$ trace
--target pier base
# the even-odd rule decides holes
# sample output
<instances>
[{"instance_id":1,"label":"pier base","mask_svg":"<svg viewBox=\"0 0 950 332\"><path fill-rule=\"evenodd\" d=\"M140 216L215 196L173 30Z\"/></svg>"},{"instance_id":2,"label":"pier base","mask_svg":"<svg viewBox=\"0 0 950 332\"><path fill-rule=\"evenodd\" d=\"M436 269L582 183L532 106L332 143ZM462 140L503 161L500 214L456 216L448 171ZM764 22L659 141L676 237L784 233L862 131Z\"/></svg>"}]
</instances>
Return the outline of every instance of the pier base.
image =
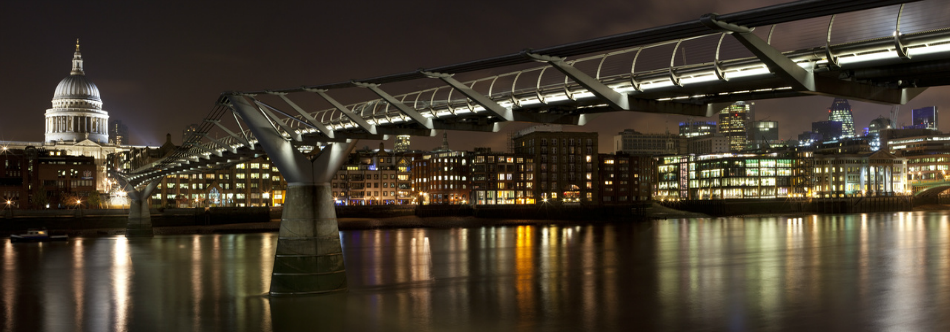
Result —
<instances>
[{"instance_id":1,"label":"pier base","mask_svg":"<svg viewBox=\"0 0 950 332\"><path fill-rule=\"evenodd\" d=\"M129 218L127 226L126 235L127 238L138 237L154 237L149 208L147 204L141 200L132 199L130 203Z\"/></svg>"},{"instance_id":2,"label":"pier base","mask_svg":"<svg viewBox=\"0 0 950 332\"><path fill-rule=\"evenodd\" d=\"M303 184L288 184L283 209L270 290L270 294L311 294L333 292L346 290L347 286L344 262L337 220L329 183L313 185Z\"/></svg>"}]
</instances>

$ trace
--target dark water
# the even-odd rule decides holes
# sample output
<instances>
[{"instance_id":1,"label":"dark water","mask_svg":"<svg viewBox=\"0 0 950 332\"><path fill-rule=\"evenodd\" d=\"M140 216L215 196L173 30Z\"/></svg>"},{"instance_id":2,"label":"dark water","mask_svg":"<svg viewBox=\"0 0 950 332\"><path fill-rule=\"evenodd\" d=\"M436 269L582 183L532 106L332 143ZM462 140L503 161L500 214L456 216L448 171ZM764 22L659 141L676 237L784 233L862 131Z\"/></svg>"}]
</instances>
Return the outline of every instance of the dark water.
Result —
<instances>
[{"instance_id":1,"label":"dark water","mask_svg":"<svg viewBox=\"0 0 950 332\"><path fill-rule=\"evenodd\" d=\"M945 211L908 213L808 217L800 219L774 218L672 220L632 224L350 231L342 232L350 291L333 295L297 297L267 297L276 234L163 236L148 240L127 240L123 237L71 239L68 243L18 244L3 242L0 305L0 331L258 331L262 330L469 331L592 331L637 330L695 331L854 330L950 331L950 221Z\"/></svg>"}]
</instances>

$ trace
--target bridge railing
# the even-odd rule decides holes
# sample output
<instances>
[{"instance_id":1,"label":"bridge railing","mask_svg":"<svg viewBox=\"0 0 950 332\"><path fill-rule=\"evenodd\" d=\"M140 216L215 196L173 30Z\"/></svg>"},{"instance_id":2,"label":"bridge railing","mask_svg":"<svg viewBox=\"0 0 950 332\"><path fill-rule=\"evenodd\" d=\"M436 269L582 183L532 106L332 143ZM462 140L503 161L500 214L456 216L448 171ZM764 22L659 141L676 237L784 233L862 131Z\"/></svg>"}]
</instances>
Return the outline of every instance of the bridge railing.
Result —
<instances>
[{"instance_id":1,"label":"bridge railing","mask_svg":"<svg viewBox=\"0 0 950 332\"><path fill-rule=\"evenodd\" d=\"M950 8L950 2L927 1L896 5L755 27L754 33L800 66L818 71L833 67L842 68L856 67L863 63L879 64L915 54L924 55L935 52L950 52L950 34L943 14ZM692 87L703 87L708 98L711 86L731 80L749 80L775 76L764 63L726 33L701 33L686 37L578 55L564 61L617 92L656 101L695 102ZM597 105L603 103L594 94L550 65L544 64L460 82L505 108L519 111L538 110L560 106ZM371 125L381 126L415 122L412 118L396 107L405 105L429 119L491 117L483 107L449 86L437 86L392 96L402 105L392 105L380 97L343 106ZM284 90L245 93L285 117L268 116L275 130L286 138L317 133L318 129L305 118L310 117L333 131L357 130L361 126L340 109L333 107L299 115L278 110L282 102L266 100L271 92L299 95L312 89L297 88ZM227 150L219 144L200 141L204 135L217 129L208 122L218 121L230 110L224 97L196 131L174 155L141 170L208 156ZM242 148L255 143L254 135L243 127L235 115L236 135L214 135L230 147ZM716 91L712 96L730 95L739 98L754 92L790 90L786 83L763 83L754 89ZM417 73L403 75L395 81L423 78ZM579 113L599 111L594 109L585 109Z\"/></svg>"},{"instance_id":2,"label":"bridge railing","mask_svg":"<svg viewBox=\"0 0 950 332\"><path fill-rule=\"evenodd\" d=\"M717 76L717 68L726 79L770 74L768 68L722 32L705 35L668 41L581 57L567 62L579 68L586 63L597 63L585 72L618 91L633 92L666 88L725 79ZM934 33L936 28L946 28L946 24L938 20L931 20L933 13L945 11L947 6L937 2L918 2L871 9L857 12L811 19L806 22L793 22L764 27L762 34L771 43L775 35L785 31L805 30L825 39L825 43L794 51L785 51L788 56L805 67L827 63L830 56L846 63L860 57L870 58L887 56L895 52L893 42L875 46L871 41L893 41L898 27L905 38L912 39L912 35ZM483 94L505 107L519 108L535 105L556 105L560 102L575 102L579 99L594 97L588 90L548 66L542 66L514 71L463 82L467 87L483 87ZM485 110L467 98L451 98L461 96L450 87L441 86L393 96L431 119L485 112ZM412 121L380 98L348 105L371 124L381 124ZM310 114L336 129L355 128L356 124L334 107ZM672 51L662 58L669 59L668 65L657 67L655 59L652 64L639 56L652 50L670 46ZM701 42L703 56L686 56L684 43ZM798 46L802 41L815 42L815 38L798 37L784 44ZM284 123L296 128L304 127L301 122L284 119ZM657 99L660 100L689 99L688 95ZM436 98L439 92L449 91L446 99ZM634 54L631 61L613 61ZM864 28L854 29L850 23L860 23ZM802 24L811 24L809 29L800 29ZM835 34L835 23L843 33ZM777 86L770 89L788 89L789 87ZM908 45L912 49L922 45ZM686 59L699 59L691 63ZM856 48L862 44L873 44Z\"/></svg>"}]
</instances>

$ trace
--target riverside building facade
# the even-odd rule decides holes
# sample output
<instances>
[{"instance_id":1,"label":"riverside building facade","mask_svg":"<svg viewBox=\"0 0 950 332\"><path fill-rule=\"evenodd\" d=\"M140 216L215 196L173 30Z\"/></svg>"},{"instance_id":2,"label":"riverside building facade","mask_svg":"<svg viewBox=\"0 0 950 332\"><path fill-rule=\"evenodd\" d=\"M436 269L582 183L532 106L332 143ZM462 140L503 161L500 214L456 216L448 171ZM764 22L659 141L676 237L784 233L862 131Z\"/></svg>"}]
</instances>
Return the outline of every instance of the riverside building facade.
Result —
<instances>
[{"instance_id":1,"label":"riverside building facade","mask_svg":"<svg viewBox=\"0 0 950 332\"><path fill-rule=\"evenodd\" d=\"M410 181L412 163L417 154L407 153L397 153L385 150L381 142L378 150L365 149L351 153L348 160L334 176L331 182L332 193L337 205L378 205L411 204L414 198Z\"/></svg>"},{"instance_id":2,"label":"riverside building facade","mask_svg":"<svg viewBox=\"0 0 950 332\"><path fill-rule=\"evenodd\" d=\"M598 140L597 133L589 132L568 132L541 130L543 128L529 128L518 133L513 137L514 152L537 164L524 175L534 180L525 180L525 188L532 187L536 204L552 200L564 203L597 202L599 198L594 184L598 178L597 169Z\"/></svg>"},{"instance_id":3,"label":"riverside building facade","mask_svg":"<svg viewBox=\"0 0 950 332\"><path fill-rule=\"evenodd\" d=\"M5 208L28 208L32 209L53 208L73 208L88 202L89 195L97 195L97 175L95 159L91 157L70 155L65 151L28 147L24 149L3 148L0 152L0 207Z\"/></svg>"},{"instance_id":4,"label":"riverside building facade","mask_svg":"<svg viewBox=\"0 0 950 332\"><path fill-rule=\"evenodd\" d=\"M796 169L800 167L797 158L781 156L775 153L763 155L749 154L687 155L655 157L657 173L657 185L654 198L660 200L693 200L728 199L756 199L788 197L797 190L792 187L799 182L794 179L797 175Z\"/></svg>"}]
</instances>

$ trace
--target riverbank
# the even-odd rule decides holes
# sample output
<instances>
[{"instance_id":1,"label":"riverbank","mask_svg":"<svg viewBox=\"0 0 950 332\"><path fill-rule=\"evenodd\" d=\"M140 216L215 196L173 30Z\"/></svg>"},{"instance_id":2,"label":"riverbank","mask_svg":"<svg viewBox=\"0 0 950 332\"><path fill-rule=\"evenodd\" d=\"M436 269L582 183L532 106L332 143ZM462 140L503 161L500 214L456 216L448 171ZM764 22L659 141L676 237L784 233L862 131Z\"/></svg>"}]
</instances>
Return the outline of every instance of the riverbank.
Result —
<instances>
[{"instance_id":1,"label":"riverbank","mask_svg":"<svg viewBox=\"0 0 950 332\"><path fill-rule=\"evenodd\" d=\"M467 228L528 225L538 226L543 225L574 225L595 224L617 222L634 222L638 220L616 220L590 221L539 219L489 219L473 217L434 217L401 216L386 218L339 218L338 222L340 231L381 229L394 228L431 228L435 229L454 228ZM172 226L158 226L153 228L155 235L219 234L257 233L274 232L280 231L280 220L275 221L246 223L206 225ZM73 237L89 237L125 235L125 227L107 227L105 228L73 229L64 229L48 228L49 232L67 234ZM6 236L16 232L0 232Z\"/></svg>"}]
</instances>

